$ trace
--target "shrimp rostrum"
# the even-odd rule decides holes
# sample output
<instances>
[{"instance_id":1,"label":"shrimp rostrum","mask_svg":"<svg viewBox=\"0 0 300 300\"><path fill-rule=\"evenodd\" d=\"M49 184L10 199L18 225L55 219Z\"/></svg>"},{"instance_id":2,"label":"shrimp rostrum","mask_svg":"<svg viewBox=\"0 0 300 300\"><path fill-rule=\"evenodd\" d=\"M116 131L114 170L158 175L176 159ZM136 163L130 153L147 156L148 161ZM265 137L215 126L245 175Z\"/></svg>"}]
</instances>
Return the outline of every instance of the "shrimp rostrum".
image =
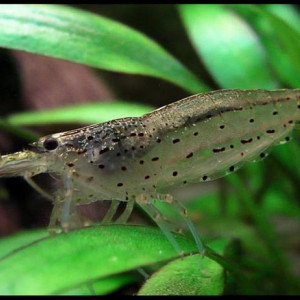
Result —
<instances>
[{"instance_id":1,"label":"shrimp rostrum","mask_svg":"<svg viewBox=\"0 0 300 300\"><path fill-rule=\"evenodd\" d=\"M168 105L140 117L118 119L65 132L49 135L41 138L24 151L2 156L0 163L0 177L22 176L36 189L46 197L53 201L54 205L49 227L54 228L58 223L64 231L82 226L75 206L102 200L110 200L111 204L102 222L107 223L111 222L120 202L126 202L126 208L116 222L125 223L130 215L135 203L139 204L153 219L176 248L179 248L169 229L168 223L158 208L153 204L153 200L167 202L177 209L193 235L201 252L203 247L198 234L181 203L164 191L171 187L212 180L236 171L246 161L256 161L264 158L271 146L284 143L291 139L291 132L299 119L300 111L300 89L267 91L263 90L221 90L192 96ZM54 195L48 194L33 181L32 177L41 173L55 174L63 183Z\"/></svg>"}]
</instances>

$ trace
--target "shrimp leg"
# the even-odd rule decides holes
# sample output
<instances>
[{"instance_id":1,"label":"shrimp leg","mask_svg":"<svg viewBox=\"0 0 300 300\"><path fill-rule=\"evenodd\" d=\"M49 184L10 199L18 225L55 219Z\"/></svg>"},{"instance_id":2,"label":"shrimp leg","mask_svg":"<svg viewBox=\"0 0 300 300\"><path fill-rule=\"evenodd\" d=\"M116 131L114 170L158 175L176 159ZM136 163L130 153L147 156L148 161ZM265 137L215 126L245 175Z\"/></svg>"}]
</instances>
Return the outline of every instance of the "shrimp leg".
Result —
<instances>
[{"instance_id":1,"label":"shrimp leg","mask_svg":"<svg viewBox=\"0 0 300 300\"><path fill-rule=\"evenodd\" d=\"M44 197L49 200L52 201L54 201L54 197L52 196L38 185L32 178L28 173L25 173L24 178L27 183L34 189Z\"/></svg>"},{"instance_id":2,"label":"shrimp leg","mask_svg":"<svg viewBox=\"0 0 300 300\"><path fill-rule=\"evenodd\" d=\"M134 206L135 200L136 199L132 198L126 203L126 206L123 212L119 218L117 219L115 223L122 224L126 223L132 212Z\"/></svg>"},{"instance_id":3,"label":"shrimp leg","mask_svg":"<svg viewBox=\"0 0 300 300\"><path fill-rule=\"evenodd\" d=\"M120 202L116 200L112 200L111 203L111 204L108 210L103 218L100 223L100 224L104 225L102 224L107 224L111 222L113 217L115 214L120 203Z\"/></svg>"},{"instance_id":4,"label":"shrimp leg","mask_svg":"<svg viewBox=\"0 0 300 300\"><path fill-rule=\"evenodd\" d=\"M64 179L64 188L60 194L58 195L57 200L58 209L58 214L55 216L59 218L62 228L64 232L67 232L72 229L83 227L81 220L76 208L76 204L73 198L73 183L72 178L70 174L67 174L65 178Z\"/></svg>"},{"instance_id":5,"label":"shrimp leg","mask_svg":"<svg viewBox=\"0 0 300 300\"><path fill-rule=\"evenodd\" d=\"M28 173L25 173L24 178L27 183L44 197L49 200L56 204L54 206L49 225L49 233L60 233L61 231L56 228L56 222L60 219L59 216L62 210L61 218L63 230L67 231L71 228L79 227L80 222L78 214L75 205L72 201L72 184L69 182L66 184L67 190L65 194L65 202L62 208L62 201L61 197L57 197L57 199L51 195L39 186L32 178ZM110 212L113 215L106 221L110 221L116 211L117 207L113 209L115 210ZM72 224L70 218L72 218L73 223Z\"/></svg>"},{"instance_id":6,"label":"shrimp leg","mask_svg":"<svg viewBox=\"0 0 300 300\"><path fill-rule=\"evenodd\" d=\"M65 183L64 181L65 189L64 200L61 217L61 224L64 230L64 231L68 231L70 226L70 220L71 210L73 207L71 209L72 203L72 197L73 193L72 186L73 186L71 177L67 176L66 175Z\"/></svg>"},{"instance_id":7,"label":"shrimp leg","mask_svg":"<svg viewBox=\"0 0 300 300\"><path fill-rule=\"evenodd\" d=\"M177 252L178 252L181 256L183 252L173 235L166 222L164 217L160 212L151 202L150 198L144 195L139 195L136 200L137 202L141 207L152 219L158 226Z\"/></svg>"},{"instance_id":8,"label":"shrimp leg","mask_svg":"<svg viewBox=\"0 0 300 300\"><path fill-rule=\"evenodd\" d=\"M61 198L59 194L57 194L55 198L54 204L48 227L48 230L50 234L57 234L61 233L61 229L59 228L57 228L57 221L59 221L59 218L61 210L61 205L62 203Z\"/></svg>"},{"instance_id":9,"label":"shrimp leg","mask_svg":"<svg viewBox=\"0 0 300 300\"><path fill-rule=\"evenodd\" d=\"M171 205L177 209L184 222L185 222L189 229L192 234L197 246L200 253L204 254L205 250L204 246L201 240L198 232L190 218L189 218L187 209L177 200L171 195L170 194L166 194L161 196L161 200Z\"/></svg>"}]
</instances>

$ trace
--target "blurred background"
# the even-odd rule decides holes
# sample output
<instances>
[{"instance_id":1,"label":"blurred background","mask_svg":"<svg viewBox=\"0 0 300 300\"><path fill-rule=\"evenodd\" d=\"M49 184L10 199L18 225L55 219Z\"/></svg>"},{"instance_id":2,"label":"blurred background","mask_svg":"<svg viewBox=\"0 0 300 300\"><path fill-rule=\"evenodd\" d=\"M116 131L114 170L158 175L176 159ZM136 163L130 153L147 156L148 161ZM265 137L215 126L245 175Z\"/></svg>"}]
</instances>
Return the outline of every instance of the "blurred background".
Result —
<instances>
[{"instance_id":1,"label":"blurred background","mask_svg":"<svg viewBox=\"0 0 300 300\"><path fill-rule=\"evenodd\" d=\"M261 9L271 15L244 9L230 7L232 17L227 20L221 20L209 4L202 12L202 24L190 24L184 16L190 12L179 11L175 5L73 5L75 7L101 15L125 24L143 33L161 45L199 78L212 90L223 88L300 88L299 64L292 55L299 56L299 41L295 40L296 33L300 34L299 5L261 5ZM248 164L236 173L210 183L204 183L175 191L178 198L186 202L192 217L202 235L208 239L220 236L230 237L237 241L231 255L247 269L262 271L263 264L268 267L262 288L259 275L254 290L267 293L279 292L288 293L287 283L282 277L286 273L300 276L300 209L299 184L300 176L299 165L300 135L296 129L293 142L274 148L267 159L257 164ZM17 50L0 48L0 88L1 94L0 111L1 117L25 111L36 111L94 102L110 102L122 100L149 105L156 108L191 95L189 91L159 78L106 71L71 62ZM20 177L0 180L0 238L22 230L47 227L53 205L38 194ZM21 150L29 141L0 128L0 153L5 154ZM83 126L73 122L62 124L58 123L39 126L26 126L40 136ZM252 73L236 71L236 66L243 65L256 65L263 68L251 68ZM263 62L259 64L250 50L255 46ZM201 26L202 40L194 37L195 25ZM231 28L240 26L244 31L240 36L232 34ZM143 222L142 216L133 215L132 221ZM92 215L94 209L85 208L85 214ZM40 178L41 184L48 185L48 178ZM272 16L276 16L276 26L271 26ZM252 37L247 39L242 38L246 31ZM266 229L264 221L269 222ZM278 268L273 271L274 263ZM201 48L205 43L207 48Z\"/></svg>"}]
</instances>

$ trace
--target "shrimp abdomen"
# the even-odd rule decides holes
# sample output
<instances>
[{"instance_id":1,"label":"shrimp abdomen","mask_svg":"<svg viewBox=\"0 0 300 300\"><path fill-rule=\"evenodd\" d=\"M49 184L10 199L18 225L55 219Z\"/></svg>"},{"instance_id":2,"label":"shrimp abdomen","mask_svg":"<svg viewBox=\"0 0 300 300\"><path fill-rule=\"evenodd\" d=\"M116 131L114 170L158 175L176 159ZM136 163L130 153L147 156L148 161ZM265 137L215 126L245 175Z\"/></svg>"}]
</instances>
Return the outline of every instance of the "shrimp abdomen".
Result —
<instances>
[{"instance_id":1,"label":"shrimp abdomen","mask_svg":"<svg viewBox=\"0 0 300 300\"><path fill-rule=\"evenodd\" d=\"M148 122L157 128L160 141L160 147L153 147L147 155L149 162L152 157L159 157L160 163L160 171L157 180L158 186L165 187L170 185L212 180L226 175L236 170L246 161L254 161L264 158L271 146L286 142L291 139L291 132L299 118L300 110L300 90L277 90L273 91L257 90L221 90L205 94L196 95L171 104L144 116Z\"/></svg>"}]
</instances>

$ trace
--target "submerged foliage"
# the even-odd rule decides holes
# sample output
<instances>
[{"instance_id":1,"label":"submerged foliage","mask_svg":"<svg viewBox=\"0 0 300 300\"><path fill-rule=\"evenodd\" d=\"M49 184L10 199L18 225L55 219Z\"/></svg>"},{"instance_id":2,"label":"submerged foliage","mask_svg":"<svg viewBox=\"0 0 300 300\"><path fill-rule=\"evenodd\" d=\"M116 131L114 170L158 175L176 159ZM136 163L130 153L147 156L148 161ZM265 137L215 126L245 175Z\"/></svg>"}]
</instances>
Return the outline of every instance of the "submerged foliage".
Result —
<instances>
[{"instance_id":1,"label":"submerged foliage","mask_svg":"<svg viewBox=\"0 0 300 300\"><path fill-rule=\"evenodd\" d=\"M300 257L296 252L300 215L298 183L300 179L299 160L299 133L295 131L294 140L286 145L274 148L268 159L256 164L248 164L238 172L218 181L217 188L192 198L187 204L191 216L208 248L204 258L196 254L194 242L177 235L178 242L184 247L186 256L180 257L160 232L150 227L130 226L109 226L84 229L49 238L47 232L34 230L0 240L0 294L108 294L128 285L134 286L137 294L143 295L148 294L295 294L300 292L300 280L296 273L300 266L292 262ZM178 5L176 10L196 53L203 64L213 83L197 76L177 58L144 34L115 21L71 7L58 5L0 5L0 46L12 49L18 49L68 60L111 71L151 76L168 81L192 93L204 92L214 88L267 89L300 87L300 19L297 9L290 5ZM121 101L113 103L99 103L41 112L20 112L0 119L0 128L28 140L32 140L36 136L22 126L56 123L95 123L118 117L140 115L152 109L148 106ZM293 221L298 227L289 235L281 228ZM146 282L138 271L141 267L151 276Z\"/></svg>"}]
</instances>

